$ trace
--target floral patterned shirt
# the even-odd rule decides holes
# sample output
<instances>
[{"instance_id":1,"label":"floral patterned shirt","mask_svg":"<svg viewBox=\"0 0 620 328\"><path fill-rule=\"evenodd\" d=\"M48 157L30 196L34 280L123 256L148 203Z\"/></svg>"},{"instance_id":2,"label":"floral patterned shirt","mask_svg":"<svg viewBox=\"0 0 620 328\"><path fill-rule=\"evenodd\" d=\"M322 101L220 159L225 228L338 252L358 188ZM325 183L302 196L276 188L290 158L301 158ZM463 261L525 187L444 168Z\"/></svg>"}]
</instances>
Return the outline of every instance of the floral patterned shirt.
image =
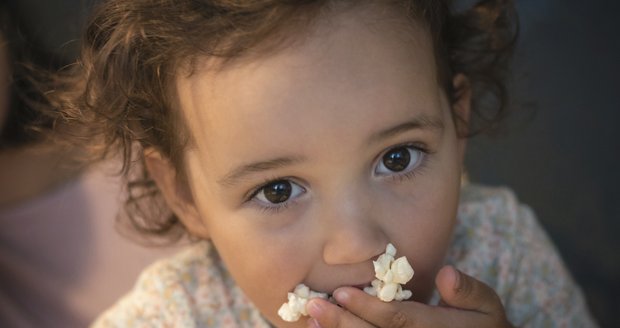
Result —
<instances>
[{"instance_id":1,"label":"floral patterned shirt","mask_svg":"<svg viewBox=\"0 0 620 328\"><path fill-rule=\"evenodd\" d=\"M446 264L451 264L491 286L502 299L509 321L517 327L596 327L586 305L582 294L562 262L556 250L528 207L518 203L513 193L505 188L494 188L475 185L466 185L462 189L453 241L445 260ZM214 248L206 241L191 246L173 257L156 262L144 271L132 291L99 317L92 327L271 327L234 282L224 267ZM430 303L436 303L439 298L436 291Z\"/></svg>"}]
</instances>

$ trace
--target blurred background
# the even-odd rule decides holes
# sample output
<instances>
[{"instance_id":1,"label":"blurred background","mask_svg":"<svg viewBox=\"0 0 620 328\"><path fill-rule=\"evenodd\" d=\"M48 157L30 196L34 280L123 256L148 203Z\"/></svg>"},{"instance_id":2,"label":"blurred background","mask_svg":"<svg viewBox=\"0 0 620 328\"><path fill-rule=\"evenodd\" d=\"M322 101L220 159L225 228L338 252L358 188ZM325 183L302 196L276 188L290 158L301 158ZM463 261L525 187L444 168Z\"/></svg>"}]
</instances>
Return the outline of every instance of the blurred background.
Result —
<instances>
[{"instance_id":1,"label":"blurred background","mask_svg":"<svg viewBox=\"0 0 620 328\"><path fill-rule=\"evenodd\" d=\"M77 167L71 160L83 149L59 149L43 138L27 133L24 127L41 117L31 109L31 103L44 99L33 83L28 64L35 64L39 67L54 69L73 61L77 47L75 40L91 3L79 1L0 1L0 327L15 328L46 327L52 328L85 327L98 315L131 289L141 271L151 263L178 250L173 247L167 249L142 246L125 238L116 230L115 221L123 193L121 180L110 173L118 170L118 162L112 161L88 168Z\"/></svg>"},{"instance_id":2,"label":"blurred background","mask_svg":"<svg viewBox=\"0 0 620 328\"><path fill-rule=\"evenodd\" d=\"M472 180L493 185L507 185L515 190L521 201L531 206L555 243L573 275L584 291L591 310L602 327L620 327L620 245L620 170L618 166L620 158L620 87L620 28L616 20L620 9L620 2L600 0L589 1L569 0L516 0L521 22L521 36L515 58L511 88L513 99L513 112L501 134L493 137L476 137L469 144L467 164ZM69 58L76 53L80 27L95 0L14 0L30 28L51 49Z\"/></svg>"},{"instance_id":3,"label":"blurred background","mask_svg":"<svg viewBox=\"0 0 620 328\"><path fill-rule=\"evenodd\" d=\"M516 0L522 31L515 58L513 84L514 111L502 135L492 138L477 138L470 144L467 163L473 180L496 185L506 185L513 188L521 201L531 206L555 243L569 268L585 293L592 312L603 327L620 327L620 228L620 115L620 28L615 17L620 11L620 1L540 0Z\"/></svg>"}]
</instances>

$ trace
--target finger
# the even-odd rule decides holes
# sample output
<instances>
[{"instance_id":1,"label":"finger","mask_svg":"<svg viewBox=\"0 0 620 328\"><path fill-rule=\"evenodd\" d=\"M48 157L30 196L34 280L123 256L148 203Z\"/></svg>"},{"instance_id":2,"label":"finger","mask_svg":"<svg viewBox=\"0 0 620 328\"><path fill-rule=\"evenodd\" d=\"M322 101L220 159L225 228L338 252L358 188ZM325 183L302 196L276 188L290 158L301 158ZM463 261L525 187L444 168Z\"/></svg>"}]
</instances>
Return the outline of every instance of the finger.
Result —
<instances>
[{"instance_id":1,"label":"finger","mask_svg":"<svg viewBox=\"0 0 620 328\"><path fill-rule=\"evenodd\" d=\"M372 325L348 311L338 306L320 298L316 298L310 300L306 306L306 310L311 317L308 321L308 326L316 328L334 328L357 327L363 328L366 327L372 327Z\"/></svg>"},{"instance_id":2,"label":"finger","mask_svg":"<svg viewBox=\"0 0 620 328\"><path fill-rule=\"evenodd\" d=\"M503 322L481 312L459 309L452 307L436 307L413 301L397 302L384 302L355 288L343 287L334 291L334 298L347 310L354 315L375 326L385 328L401 328L432 327L436 328L449 327L473 327L477 328L486 327L505 327L497 323Z\"/></svg>"},{"instance_id":3,"label":"finger","mask_svg":"<svg viewBox=\"0 0 620 328\"><path fill-rule=\"evenodd\" d=\"M357 316L374 325L380 327L406 327L410 317L398 307L393 305L393 303L387 303L380 300L376 297L369 295L363 291L356 288L348 287L343 287L334 291L334 297L338 303Z\"/></svg>"},{"instance_id":4,"label":"finger","mask_svg":"<svg viewBox=\"0 0 620 328\"><path fill-rule=\"evenodd\" d=\"M438 273L435 280L437 288L441 296L443 302L449 306L461 309L475 311L487 314L504 314L504 309L500 299L492 288L480 281L455 269L453 266L444 266Z\"/></svg>"}]
</instances>

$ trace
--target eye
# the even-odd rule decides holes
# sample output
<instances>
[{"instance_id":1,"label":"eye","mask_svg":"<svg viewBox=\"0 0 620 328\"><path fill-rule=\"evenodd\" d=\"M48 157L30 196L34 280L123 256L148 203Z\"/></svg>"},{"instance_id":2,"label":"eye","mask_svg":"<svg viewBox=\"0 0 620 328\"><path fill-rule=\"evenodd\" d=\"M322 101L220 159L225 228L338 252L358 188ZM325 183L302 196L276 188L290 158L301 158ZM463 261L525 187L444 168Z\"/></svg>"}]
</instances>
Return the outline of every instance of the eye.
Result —
<instances>
[{"instance_id":1,"label":"eye","mask_svg":"<svg viewBox=\"0 0 620 328\"><path fill-rule=\"evenodd\" d=\"M421 163L424 155L424 151L411 146L398 146L387 151L382 157L374 171L376 175L382 176L389 175L396 173L404 173L409 172L418 167Z\"/></svg>"},{"instance_id":2,"label":"eye","mask_svg":"<svg viewBox=\"0 0 620 328\"><path fill-rule=\"evenodd\" d=\"M305 189L297 184L288 180L275 180L277 181L270 182L259 189L257 191L254 196L258 201L264 203L268 205L274 205L283 203L287 201L292 198L296 198L304 192L305 192Z\"/></svg>"}]
</instances>

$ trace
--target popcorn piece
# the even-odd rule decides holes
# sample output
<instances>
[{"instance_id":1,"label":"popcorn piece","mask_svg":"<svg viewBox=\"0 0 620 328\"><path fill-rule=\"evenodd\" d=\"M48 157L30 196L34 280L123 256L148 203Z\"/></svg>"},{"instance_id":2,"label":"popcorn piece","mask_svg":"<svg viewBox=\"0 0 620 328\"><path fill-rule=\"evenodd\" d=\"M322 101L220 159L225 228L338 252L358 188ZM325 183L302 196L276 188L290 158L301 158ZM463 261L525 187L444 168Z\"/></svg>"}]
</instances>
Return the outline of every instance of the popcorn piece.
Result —
<instances>
[{"instance_id":1,"label":"popcorn piece","mask_svg":"<svg viewBox=\"0 0 620 328\"><path fill-rule=\"evenodd\" d=\"M398 291L398 287L401 287L397 284L392 282L383 285L383 287L378 290L377 293L377 297L383 301L388 302L392 301L395 297Z\"/></svg>"},{"instance_id":2,"label":"popcorn piece","mask_svg":"<svg viewBox=\"0 0 620 328\"><path fill-rule=\"evenodd\" d=\"M393 282L400 284L405 284L413 278L414 272L411 266L407 261L406 257L402 256L396 260L391 264L391 271L393 274Z\"/></svg>"},{"instance_id":3,"label":"popcorn piece","mask_svg":"<svg viewBox=\"0 0 620 328\"><path fill-rule=\"evenodd\" d=\"M397 252L395 247L391 243L388 243L387 247L386 245L386 254L391 255L389 256L395 257L396 253Z\"/></svg>"},{"instance_id":4,"label":"popcorn piece","mask_svg":"<svg viewBox=\"0 0 620 328\"><path fill-rule=\"evenodd\" d=\"M313 298L329 299L327 294L313 291L303 284L298 284L293 291L288 293L288 302L283 304L278 311L278 315L285 321L290 322L296 322L302 315L306 316L308 314L306 310L306 305L309 300Z\"/></svg>"},{"instance_id":5,"label":"popcorn piece","mask_svg":"<svg viewBox=\"0 0 620 328\"><path fill-rule=\"evenodd\" d=\"M378 261L373 261L373 264L375 272L375 277L380 280L385 280L385 276L388 272L390 268L390 263L394 260L393 256L386 253L386 254L381 254L377 260Z\"/></svg>"},{"instance_id":6,"label":"popcorn piece","mask_svg":"<svg viewBox=\"0 0 620 328\"><path fill-rule=\"evenodd\" d=\"M375 275L376 279L371 282L372 287L367 287L363 289L368 295L376 296L383 301L388 302L394 300L401 301L410 298L413 294L408 290L403 290L401 284L406 284L414 276L414 271L404 255L395 261L396 249L390 242L386 248L386 252L379 257L373 264L375 271Z\"/></svg>"},{"instance_id":7,"label":"popcorn piece","mask_svg":"<svg viewBox=\"0 0 620 328\"><path fill-rule=\"evenodd\" d=\"M404 255L395 261L396 249L390 242L386 248L386 252L378 257L373 263L376 278L371 283L371 287L364 288L364 292L377 297L383 301L388 302L395 300L400 301L408 299L412 296L412 292L408 290L403 290L401 285L406 284L414 276L414 271ZM278 315L285 321L290 322L298 321L302 315L307 316L306 305L309 300L313 298L329 299L327 294L313 291L308 287L303 284L298 284L293 291L288 293L288 302L283 304L278 311Z\"/></svg>"}]
</instances>

